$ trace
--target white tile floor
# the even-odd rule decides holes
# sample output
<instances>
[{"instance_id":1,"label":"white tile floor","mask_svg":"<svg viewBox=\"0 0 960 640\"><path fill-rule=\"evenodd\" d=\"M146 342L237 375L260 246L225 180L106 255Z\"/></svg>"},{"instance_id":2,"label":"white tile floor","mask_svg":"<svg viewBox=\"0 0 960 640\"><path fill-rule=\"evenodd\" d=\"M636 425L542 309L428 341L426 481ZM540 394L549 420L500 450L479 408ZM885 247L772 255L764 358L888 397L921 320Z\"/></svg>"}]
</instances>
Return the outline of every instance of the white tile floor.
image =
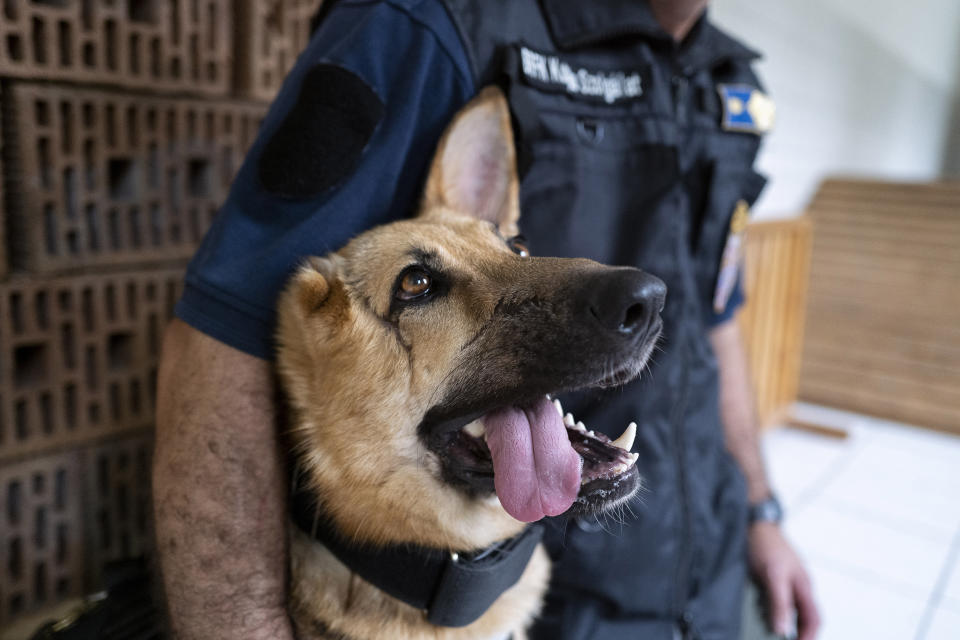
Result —
<instances>
[{"instance_id":1,"label":"white tile floor","mask_svg":"<svg viewBox=\"0 0 960 640\"><path fill-rule=\"evenodd\" d=\"M770 473L788 512L786 531L808 563L824 620L821 640L960 640L960 438L849 413L799 403L794 413L798 418L846 430L851 437L839 440L787 428L773 429L763 438Z\"/></svg>"}]
</instances>

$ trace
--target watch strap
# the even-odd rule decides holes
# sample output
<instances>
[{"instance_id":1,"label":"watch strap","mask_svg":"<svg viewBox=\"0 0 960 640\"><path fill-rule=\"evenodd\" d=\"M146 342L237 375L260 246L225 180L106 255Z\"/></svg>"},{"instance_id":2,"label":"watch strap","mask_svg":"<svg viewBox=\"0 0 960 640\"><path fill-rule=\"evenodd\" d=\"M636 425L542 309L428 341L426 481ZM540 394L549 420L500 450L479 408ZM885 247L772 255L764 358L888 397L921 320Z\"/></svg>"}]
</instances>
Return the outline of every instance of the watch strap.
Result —
<instances>
[{"instance_id":1,"label":"watch strap","mask_svg":"<svg viewBox=\"0 0 960 640\"><path fill-rule=\"evenodd\" d=\"M759 522L780 523L783 519L783 509L779 501L776 496L771 494L769 497L761 501L750 505L748 515L750 525Z\"/></svg>"}]
</instances>

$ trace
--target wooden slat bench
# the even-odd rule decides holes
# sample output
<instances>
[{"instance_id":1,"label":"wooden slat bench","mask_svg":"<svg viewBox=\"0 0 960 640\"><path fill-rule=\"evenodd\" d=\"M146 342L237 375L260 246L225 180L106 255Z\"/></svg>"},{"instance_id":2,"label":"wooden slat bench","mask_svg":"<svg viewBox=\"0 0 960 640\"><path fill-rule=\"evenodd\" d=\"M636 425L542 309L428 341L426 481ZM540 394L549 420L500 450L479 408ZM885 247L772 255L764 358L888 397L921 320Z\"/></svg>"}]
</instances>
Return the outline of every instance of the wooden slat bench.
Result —
<instances>
[{"instance_id":1,"label":"wooden slat bench","mask_svg":"<svg viewBox=\"0 0 960 640\"><path fill-rule=\"evenodd\" d=\"M846 179L824 181L810 207L814 234L806 334L800 382L800 397L809 401L952 432L960 433L960 183L909 184Z\"/></svg>"},{"instance_id":2,"label":"wooden slat bench","mask_svg":"<svg viewBox=\"0 0 960 640\"><path fill-rule=\"evenodd\" d=\"M743 273L747 302L739 315L749 359L758 413L762 426L770 426L782 420L796 398L804 328L804 316L810 252L810 223L806 217L754 223L747 228Z\"/></svg>"}]
</instances>

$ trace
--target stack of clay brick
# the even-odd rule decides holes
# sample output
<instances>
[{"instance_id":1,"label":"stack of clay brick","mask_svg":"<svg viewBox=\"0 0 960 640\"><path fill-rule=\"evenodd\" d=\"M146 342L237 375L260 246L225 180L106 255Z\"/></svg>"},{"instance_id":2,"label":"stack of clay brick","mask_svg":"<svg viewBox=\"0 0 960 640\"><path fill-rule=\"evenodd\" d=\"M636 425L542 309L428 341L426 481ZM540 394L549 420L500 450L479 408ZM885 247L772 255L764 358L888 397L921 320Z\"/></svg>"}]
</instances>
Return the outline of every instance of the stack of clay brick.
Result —
<instances>
[{"instance_id":1,"label":"stack of clay brick","mask_svg":"<svg viewBox=\"0 0 960 640\"><path fill-rule=\"evenodd\" d=\"M0 161L0 583L0 630L18 618L97 588L106 562L142 553L150 542L149 469L158 356L162 333L179 293L183 269L222 201L276 89L309 36L309 22L320 0L5 0L0 7Z\"/></svg>"}]
</instances>

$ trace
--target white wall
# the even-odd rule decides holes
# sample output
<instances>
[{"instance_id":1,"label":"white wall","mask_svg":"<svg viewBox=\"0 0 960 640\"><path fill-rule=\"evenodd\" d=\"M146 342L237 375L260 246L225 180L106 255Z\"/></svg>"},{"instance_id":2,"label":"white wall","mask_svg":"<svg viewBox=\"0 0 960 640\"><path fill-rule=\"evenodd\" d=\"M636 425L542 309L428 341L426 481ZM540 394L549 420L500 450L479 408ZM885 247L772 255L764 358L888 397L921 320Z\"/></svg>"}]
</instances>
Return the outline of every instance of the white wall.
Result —
<instances>
[{"instance_id":1,"label":"white wall","mask_svg":"<svg viewBox=\"0 0 960 640\"><path fill-rule=\"evenodd\" d=\"M777 104L777 125L767 138L758 165L772 180L755 209L755 217L779 217L799 214L825 175L858 175L894 179L931 180L960 168L960 119L951 130L952 118L957 114L960 73L960 2L956 0L846 0L831 2L824 0L714 0L710 7L714 21L765 54L757 69Z\"/></svg>"}]
</instances>

